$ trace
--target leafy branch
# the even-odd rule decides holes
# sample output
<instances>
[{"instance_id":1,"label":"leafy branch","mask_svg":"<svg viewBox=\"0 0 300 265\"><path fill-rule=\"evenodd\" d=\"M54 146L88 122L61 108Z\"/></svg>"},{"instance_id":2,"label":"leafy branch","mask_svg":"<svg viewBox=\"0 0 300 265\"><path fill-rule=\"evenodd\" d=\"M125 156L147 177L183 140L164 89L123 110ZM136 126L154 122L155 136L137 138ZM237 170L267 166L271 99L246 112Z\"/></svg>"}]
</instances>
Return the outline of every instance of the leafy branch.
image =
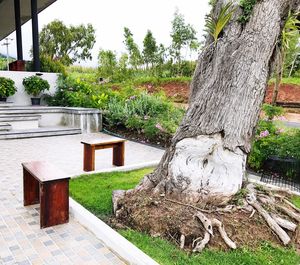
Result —
<instances>
[{"instance_id":1,"label":"leafy branch","mask_svg":"<svg viewBox=\"0 0 300 265\"><path fill-rule=\"evenodd\" d=\"M214 39L214 43L216 44L220 34L231 19L235 11L235 7L234 9L233 6L232 2L228 2L227 4L222 7L218 17L215 17L212 13L206 16L206 27L205 31L209 33Z\"/></svg>"}]
</instances>

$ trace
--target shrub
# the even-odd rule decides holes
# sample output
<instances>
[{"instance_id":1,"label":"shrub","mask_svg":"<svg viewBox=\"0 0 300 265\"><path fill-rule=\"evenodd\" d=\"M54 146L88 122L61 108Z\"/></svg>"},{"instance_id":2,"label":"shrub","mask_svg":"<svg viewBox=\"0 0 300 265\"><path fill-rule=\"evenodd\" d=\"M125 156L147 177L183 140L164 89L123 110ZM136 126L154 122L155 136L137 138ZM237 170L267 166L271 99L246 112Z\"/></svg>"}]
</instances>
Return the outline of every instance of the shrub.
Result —
<instances>
[{"instance_id":1,"label":"shrub","mask_svg":"<svg viewBox=\"0 0 300 265\"><path fill-rule=\"evenodd\" d=\"M276 117L280 116L284 114L284 109L281 107L275 106L268 104L264 104L262 108L265 114L268 119L269 120L273 120L274 117Z\"/></svg>"},{"instance_id":2,"label":"shrub","mask_svg":"<svg viewBox=\"0 0 300 265\"><path fill-rule=\"evenodd\" d=\"M36 97L39 96L40 93L46 90L49 90L50 86L47 80L45 80L38 76L34 75L33 76L27 77L23 79L23 82L22 82L25 88L25 91L30 95L32 95Z\"/></svg>"},{"instance_id":3,"label":"shrub","mask_svg":"<svg viewBox=\"0 0 300 265\"><path fill-rule=\"evenodd\" d=\"M53 61L51 58L43 56L43 57L40 58L41 66L41 71L44 72L56 73L60 73L64 75L66 75L66 69L64 65L59 61Z\"/></svg>"},{"instance_id":4,"label":"shrub","mask_svg":"<svg viewBox=\"0 0 300 265\"><path fill-rule=\"evenodd\" d=\"M272 156L276 156L280 158L295 158L300 159L300 129L285 129L285 132L281 129L276 127L271 121L260 121L257 131L257 134L250 153L248 159L248 165L252 168L258 170L262 168L264 162L268 157Z\"/></svg>"},{"instance_id":5,"label":"shrub","mask_svg":"<svg viewBox=\"0 0 300 265\"><path fill-rule=\"evenodd\" d=\"M4 97L5 98L14 95L17 90L15 86L15 82L11 79L10 78L0 77L0 97Z\"/></svg>"},{"instance_id":6,"label":"shrub","mask_svg":"<svg viewBox=\"0 0 300 265\"><path fill-rule=\"evenodd\" d=\"M108 105L105 115L105 120L109 128L120 127L124 127L132 131L144 134L148 139L159 139L168 140L175 132L184 114L184 110L177 108L162 95L150 95L145 92L143 92L138 95L131 96L127 99L123 98L112 98Z\"/></svg>"}]
</instances>

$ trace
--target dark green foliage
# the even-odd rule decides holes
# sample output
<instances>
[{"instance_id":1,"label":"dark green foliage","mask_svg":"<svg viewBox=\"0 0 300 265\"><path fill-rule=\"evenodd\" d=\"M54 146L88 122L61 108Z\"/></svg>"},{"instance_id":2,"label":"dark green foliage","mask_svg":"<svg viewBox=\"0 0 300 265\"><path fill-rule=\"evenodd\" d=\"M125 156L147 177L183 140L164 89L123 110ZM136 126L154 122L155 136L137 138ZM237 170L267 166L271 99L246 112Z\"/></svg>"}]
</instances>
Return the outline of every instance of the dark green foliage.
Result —
<instances>
[{"instance_id":1,"label":"dark green foliage","mask_svg":"<svg viewBox=\"0 0 300 265\"><path fill-rule=\"evenodd\" d=\"M264 104L262 108L262 110L263 110L265 114L268 119L269 120L273 120L274 117L276 117L280 116L284 114L284 109L281 107L275 106L268 104Z\"/></svg>"},{"instance_id":2,"label":"dark green foliage","mask_svg":"<svg viewBox=\"0 0 300 265\"><path fill-rule=\"evenodd\" d=\"M48 104L54 106L64 106L79 107L96 108L105 109L106 105L107 105L108 99L112 92L108 89L100 88L96 85L90 83L79 79L74 79L69 77L65 78L66 77L60 77L58 81L58 87L56 92L54 96L50 97L50 96L46 98Z\"/></svg>"},{"instance_id":3,"label":"dark green foliage","mask_svg":"<svg viewBox=\"0 0 300 265\"><path fill-rule=\"evenodd\" d=\"M248 163L250 167L257 170L261 169L265 160L270 156L276 156L282 158L295 158L300 159L300 129L286 129L283 131L277 127L270 121L260 121L257 131L257 135L253 144L252 149L249 155L248 159Z\"/></svg>"},{"instance_id":4,"label":"dark green foliage","mask_svg":"<svg viewBox=\"0 0 300 265\"><path fill-rule=\"evenodd\" d=\"M49 58L50 57L41 56L40 58L41 68L41 72L56 73L60 73L64 75L66 75L66 70L64 65L59 61L54 61Z\"/></svg>"},{"instance_id":5,"label":"dark green foliage","mask_svg":"<svg viewBox=\"0 0 300 265\"><path fill-rule=\"evenodd\" d=\"M14 95L17 90L15 86L15 82L11 79L10 78L0 77L0 97L6 98L7 97Z\"/></svg>"},{"instance_id":6,"label":"dark green foliage","mask_svg":"<svg viewBox=\"0 0 300 265\"><path fill-rule=\"evenodd\" d=\"M38 76L34 75L29 77L24 78L22 83L24 86L25 90L29 95L38 96L39 96L41 92L48 90L49 90L50 86L47 80L45 80Z\"/></svg>"},{"instance_id":7,"label":"dark green foliage","mask_svg":"<svg viewBox=\"0 0 300 265\"><path fill-rule=\"evenodd\" d=\"M239 4L242 10L242 14L239 18L239 22L243 24L246 24L249 20L251 16L253 9L258 0L240 0L240 4Z\"/></svg>"},{"instance_id":8,"label":"dark green foliage","mask_svg":"<svg viewBox=\"0 0 300 265\"><path fill-rule=\"evenodd\" d=\"M53 60L48 56L42 56L44 55L40 56L40 61L41 67L40 71L42 72L55 73L59 73L65 76L66 74L66 69L64 65L59 61L57 60ZM34 71L33 68L33 61L27 61L26 64L26 71Z\"/></svg>"},{"instance_id":9,"label":"dark green foliage","mask_svg":"<svg viewBox=\"0 0 300 265\"><path fill-rule=\"evenodd\" d=\"M40 34L40 55L45 57L49 57L53 61L59 61L67 66L75 62L82 60L91 59L91 50L95 43L95 30L91 24L75 26L69 26L64 25L62 21L55 20L45 26L44 26Z\"/></svg>"}]
</instances>

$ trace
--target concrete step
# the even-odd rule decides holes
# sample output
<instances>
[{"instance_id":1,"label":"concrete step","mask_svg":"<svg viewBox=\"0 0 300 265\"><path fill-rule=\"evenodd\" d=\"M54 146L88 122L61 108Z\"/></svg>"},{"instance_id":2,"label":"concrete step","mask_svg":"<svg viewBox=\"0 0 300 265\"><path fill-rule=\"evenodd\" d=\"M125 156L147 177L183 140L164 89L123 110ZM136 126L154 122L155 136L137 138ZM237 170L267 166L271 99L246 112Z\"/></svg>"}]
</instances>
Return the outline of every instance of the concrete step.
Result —
<instances>
[{"instance_id":1,"label":"concrete step","mask_svg":"<svg viewBox=\"0 0 300 265\"><path fill-rule=\"evenodd\" d=\"M36 129L20 130L13 130L5 132L0 132L0 140L18 139L27 138L44 137L55 136L68 135L81 134L81 129L76 128L56 127L41 127Z\"/></svg>"},{"instance_id":2,"label":"concrete step","mask_svg":"<svg viewBox=\"0 0 300 265\"><path fill-rule=\"evenodd\" d=\"M0 114L0 122L4 122L9 124L11 125L13 130L18 130L35 129L39 127L39 122L41 115L20 114Z\"/></svg>"},{"instance_id":3,"label":"concrete step","mask_svg":"<svg viewBox=\"0 0 300 265\"><path fill-rule=\"evenodd\" d=\"M5 123L0 122L0 132L5 131L9 131L13 128L12 127L10 124L6 123Z\"/></svg>"},{"instance_id":4,"label":"concrete step","mask_svg":"<svg viewBox=\"0 0 300 265\"><path fill-rule=\"evenodd\" d=\"M0 122L18 121L22 121L39 120L41 117L41 115L22 114L16 114L12 113L6 114L1 114L0 112Z\"/></svg>"}]
</instances>

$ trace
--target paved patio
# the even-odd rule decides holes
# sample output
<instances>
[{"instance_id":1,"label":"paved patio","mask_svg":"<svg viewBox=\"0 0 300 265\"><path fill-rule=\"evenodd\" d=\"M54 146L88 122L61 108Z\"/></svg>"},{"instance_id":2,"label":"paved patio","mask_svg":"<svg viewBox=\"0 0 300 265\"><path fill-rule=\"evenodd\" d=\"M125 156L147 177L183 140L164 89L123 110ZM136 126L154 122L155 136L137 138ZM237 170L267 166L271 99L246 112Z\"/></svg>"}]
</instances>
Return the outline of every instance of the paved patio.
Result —
<instances>
[{"instance_id":1,"label":"paved patio","mask_svg":"<svg viewBox=\"0 0 300 265\"><path fill-rule=\"evenodd\" d=\"M84 139L98 137L103 139L112 137L104 134L94 134L24 139L0 141L0 239L0 264L95 264L124 264L119 258L91 233L73 219L67 224L44 229L39 229L39 205L23 207L22 179L22 171L21 162L40 160L50 161L70 175L82 174L82 153L83 147L80 141ZM131 165L158 160L163 155L163 150L132 142L126 142L125 165ZM96 151L96 170L112 167L111 163L112 157L112 149Z\"/></svg>"}]
</instances>

